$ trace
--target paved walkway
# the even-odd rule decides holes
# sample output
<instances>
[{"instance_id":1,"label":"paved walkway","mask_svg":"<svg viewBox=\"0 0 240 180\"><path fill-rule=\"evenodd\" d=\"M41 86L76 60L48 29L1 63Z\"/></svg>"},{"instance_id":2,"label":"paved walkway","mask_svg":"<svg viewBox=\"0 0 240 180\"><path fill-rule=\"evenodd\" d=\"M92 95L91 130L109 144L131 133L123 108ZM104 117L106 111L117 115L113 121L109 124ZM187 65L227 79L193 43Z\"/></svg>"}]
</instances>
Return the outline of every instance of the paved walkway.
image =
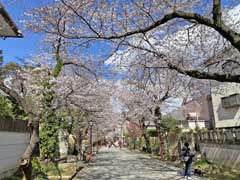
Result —
<instances>
[{"instance_id":1,"label":"paved walkway","mask_svg":"<svg viewBox=\"0 0 240 180\"><path fill-rule=\"evenodd\" d=\"M160 162L159 160L153 159L145 155L138 153L131 152L127 150L121 150L114 148L103 148L100 153L96 156L94 156L93 161L86 167L76 176L75 180L135 180L179 180L184 179L180 174L181 170L180 169ZM193 180L200 180L200 177L192 177Z\"/></svg>"}]
</instances>

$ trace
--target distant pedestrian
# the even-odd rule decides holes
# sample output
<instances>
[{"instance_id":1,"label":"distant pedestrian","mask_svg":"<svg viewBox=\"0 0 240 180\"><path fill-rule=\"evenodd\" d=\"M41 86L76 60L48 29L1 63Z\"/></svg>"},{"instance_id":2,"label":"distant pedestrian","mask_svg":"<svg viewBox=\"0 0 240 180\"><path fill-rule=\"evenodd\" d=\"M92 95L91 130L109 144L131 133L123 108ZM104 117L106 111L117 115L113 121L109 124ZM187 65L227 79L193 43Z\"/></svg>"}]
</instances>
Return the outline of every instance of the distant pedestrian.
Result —
<instances>
[{"instance_id":1,"label":"distant pedestrian","mask_svg":"<svg viewBox=\"0 0 240 180\"><path fill-rule=\"evenodd\" d=\"M183 145L181 156L182 154L182 159L185 163L185 166L184 177L188 179L191 179L191 173L192 163L194 155L194 154L189 147L189 143L185 142L187 143L184 143L184 147Z\"/></svg>"},{"instance_id":2,"label":"distant pedestrian","mask_svg":"<svg viewBox=\"0 0 240 180\"><path fill-rule=\"evenodd\" d=\"M110 141L108 147L111 148L113 143L114 142Z\"/></svg>"},{"instance_id":3,"label":"distant pedestrian","mask_svg":"<svg viewBox=\"0 0 240 180\"><path fill-rule=\"evenodd\" d=\"M122 147L122 141L120 140L119 139L118 143L120 150Z\"/></svg>"}]
</instances>

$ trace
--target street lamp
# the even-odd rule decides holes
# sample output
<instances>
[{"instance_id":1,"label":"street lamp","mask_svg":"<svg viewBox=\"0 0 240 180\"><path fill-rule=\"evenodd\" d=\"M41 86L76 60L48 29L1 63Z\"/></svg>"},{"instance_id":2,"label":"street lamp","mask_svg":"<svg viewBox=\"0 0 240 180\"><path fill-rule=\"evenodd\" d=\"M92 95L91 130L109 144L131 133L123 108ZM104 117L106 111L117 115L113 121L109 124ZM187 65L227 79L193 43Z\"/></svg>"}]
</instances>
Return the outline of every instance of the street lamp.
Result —
<instances>
[{"instance_id":1,"label":"street lamp","mask_svg":"<svg viewBox=\"0 0 240 180\"><path fill-rule=\"evenodd\" d=\"M90 157L89 159L91 162L92 158L92 144L93 146L92 139L92 132L93 122L91 119L89 123L90 129Z\"/></svg>"}]
</instances>

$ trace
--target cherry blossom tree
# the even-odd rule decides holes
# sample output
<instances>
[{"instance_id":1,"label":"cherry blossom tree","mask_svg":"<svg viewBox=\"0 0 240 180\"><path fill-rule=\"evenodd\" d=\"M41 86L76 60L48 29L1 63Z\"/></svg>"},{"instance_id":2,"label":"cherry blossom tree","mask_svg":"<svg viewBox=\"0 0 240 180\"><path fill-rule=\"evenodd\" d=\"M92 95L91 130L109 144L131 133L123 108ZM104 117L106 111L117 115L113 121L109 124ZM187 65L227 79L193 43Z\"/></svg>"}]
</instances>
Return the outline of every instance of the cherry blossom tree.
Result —
<instances>
[{"instance_id":1,"label":"cherry blossom tree","mask_svg":"<svg viewBox=\"0 0 240 180\"><path fill-rule=\"evenodd\" d=\"M43 93L45 90L42 84L50 80L50 69L34 68L28 67L30 68L23 68L19 67L8 71L1 77L1 81L0 89L7 94L10 99L16 104L19 105L28 116L28 125L31 130L31 136L29 144L26 149L21 158L20 163L21 167L22 167L25 174L26 178L31 178L31 156L36 145L39 141L39 135L38 137L39 129L39 123L41 118L43 114L43 100L44 98Z\"/></svg>"},{"instance_id":2,"label":"cherry blossom tree","mask_svg":"<svg viewBox=\"0 0 240 180\"><path fill-rule=\"evenodd\" d=\"M128 135L131 139L133 142L133 149L136 149L136 142L137 138L141 138L141 131L139 127L137 127L139 126L131 122L130 121L127 125L126 130L127 128Z\"/></svg>"},{"instance_id":3,"label":"cherry blossom tree","mask_svg":"<svg viewBox=\"0 0 240 180\"><path fill-rule=\"evenodd\" d=\"M94 121L94 126L101 130L103 130L111 127L115 118L115 123L117 123L117 117L113 118L114 114L113 109L110 103L110 99L112 95L112 87L111 82L105 81L107 80L100 79L96 81L96 79L89 79L83 76L74 75L76 76L65 76L59 77L57 82L54 88L57 96L56 102L56 106L61 107L65 109L69 109L69 113L75 115L75 123L77 127L75 127L76 131L76 135L78 142L78 149L81 149L80 145L82 141L81 137L84 137L88 129L88 125L90 120ZM79 115L84 114L87 116L83 119L80 119Z\"/></svg>"},{"instance_id":4,"label":"cherry blossom tree","mask_svg":"<svg viewBox=\"0 0 240 180\"><path fill-rule=\"evenodd\" d=\"M147 107L148 107L147 100L145 99L146 97L143 93L139 93L132 90L121 82L121 83L118 84L117 92L116 90L115 95L120 103L122 104L122 122L128 121L138 126L145 141L146 149L147 152L151 152L150 140L147 134L147 128L149 127L150 123L151 122L149 117L151 116L151 115Z\"/></svg>"},{"instance_id":5,"label":"cherry blossom tree","mask_svg":"<svg viewBox=\"0 0 240 180\"><path fill-rule=\"evenodd\" d=\"M31 155L38 141L39 122L42 117L44 93L53 90L56 94L49 104L51 112L59 108L68 109L72 112L77 113L76 118L79 119L79 112L88 114L88 120L93 118L100 127L106 124L112 125L116 119L114 111L110 108L109 99L113 93L112 87L104 80L99 78L99 72L96 67L100 64L95 58L86 55L86 49L100 43L109 50L108 54L113 61L117 61L118 66L125 69L124 89L119 90L117 97L124 105L124 119L132 121L139 125L147 145L151 147L146 132L149 122L154 122L161 142L161 129L160 124L162 113L161 107L172 98L188 92L184 90L193 80L182 76L185 75L200 79L209 79L224 82L240 82L239 72L240 35L238 29L240 23L231 17L239 6L232 10L222 7L221 0L200 1L171 1L159 0L139 1L131 0L126 2L119 0L115 1L69 0L60 0L51 2L45 6L39 6L26 13L27 18L23 22L27 28L35 32L46 34L47 47L45 47L44 56L40 55L32 59L34 63L47 64L50 68L41 69L35 68L26 69L18 68L13 72L19 75L12 74L0 79L0 89L6 93L12 101L22 107L29 117L29 125L32 131L30 143L22 157L21 164L25 171L27 180L31 179L31 171L27 171L31 166ZM76 126L81 124L87 129L87 120L81 123L77 119ZM44 81L52 85L48 89L41 85ZM51 84L51 80L55 81Z\"/></svg>"},{"instance_id":6,"label":"cherry blossom tree","mask_svg":"<svg viewBox=\"0 0 240 180\"><path fill-rule=\"evenodd\" d=\"M88 79L93 77L96 78L96 74L94 72L93 66L89 61L88 65L81 62L79 60L75 55L69 56L66 49L67 47L65 43L61 37L55 37L49 40L50 47L48 46L49 49L42 54L42 56L36 56L32 58L34 63L25 67L18 66L14 66L10 68L4 68L3 74L1 74L0 85L0 89L5 92L8 96L8 98L21 107L28 116L29 122L28 124L31 130L31 137L30 142L26 150L21 157L20 164L24 172L25 176L28 180L32 178L31 163L31 159L33 151L39 141L39 124L43 118L48 119L48 115L56 114L54 113L58 108L55 103L58 98L55 94L53 87L57 82L59 75L63 75L70 71L76 74L81 75L85 74L85 78ZM44 63L48 61L52 61L52 65L48 66ZM35 68L40 65L43 67ZM91 73L91 76L85 72Z\"/></svg>"},{"instance_id":7,"label":"cherry blossom tree","mask_svg":"<svg viewBox=\"0 0 240 180\"><path fill-rule=\"evenodd\" d=\"M143 137L145 138L147 149L149 149L150 145L146 132L149 124L155 124L161 146L160 153L163 157L163 145L162 147L163 139L161 127L162 113L161 109L164 108L163 106L171 102L171 98L172 99L186 95L186 89L183 87L189 84L181 77L176 73L175 73L167 69L162 69L160 72L154 68L148 67L142 60L141 63L133 62L134 65L130 66L126 72L126 79L124 85L129 88L130 94L128 95L122 95L121 99L126 101L123 101L126 105L128 109L128 116L132 115L131 120L135 118L139 120L138 124L143 132ZM124 67L126 71L126 66L124 66ZM123 97L127 97L127 100ZM136 58L139 60L140 57ZM131 97L134 99L128 98Z\"/></svg>"},{"instance_id":8,"label":"cherry blossom tree","mask_svg":"<svg viewBox=\"0 0 240 180\"><path fill-rule=\"evenodd\" d=\"M160 153L163 158L163 139L161 127L162 113L162 109L171 107L172 101L176 98L181 98L185 99L187 96L192 94L192 86L196 87L196 85L191 78L188 78L166 68L156 68L153 64L157 61L157 57L147 57L148 54L146 54L139 50L133 50L128 49L128 51L121 53L117 53L107 61L112 64L114 71L121 73L124 78L122 82L123 87L119 96L120 99L127 108L127 116L129 120L133 119L140 120L135 122L141 127L142 133L148 148L148 138L145 132L149 124L154 124L156 128L161 146ZM202 90L204 90L205 86L202 86ZM195 88L194 91L195 93L198 91Z\"/></svg>"},{"instance_id":9,"label":"cherry blossom tree","mask_svg":"<svg viewBox=\"0 0 240 180\"><path fill-rule=\"evenodd\" d=\"M240 48L239 33L238 29L239 25L239 21L235 18L239 11L239 6L232 8L224 8L221 0L201 1L167 1L163 0L157 1L138 1L132 0L127 2L117 1L112 2L104 1L91 1L87 0L83 1L61 0L47 6L36 8L32 11L27 13L29 21L25 21L26 26L37 32L43 32L60 36L71 41L77 41L81 46L94 44L97 41L105 41L113 45L113 51L120 50L126 50L130 47L135 49L139 49L151 56L158 56L158 63L153 63L157 67L165 67L179 72L179 73L201 79L210 79L225 82L235 82L239 83L239 52ZM227 3L237 5L234 1Z\"/></svg>"}]
</instances>

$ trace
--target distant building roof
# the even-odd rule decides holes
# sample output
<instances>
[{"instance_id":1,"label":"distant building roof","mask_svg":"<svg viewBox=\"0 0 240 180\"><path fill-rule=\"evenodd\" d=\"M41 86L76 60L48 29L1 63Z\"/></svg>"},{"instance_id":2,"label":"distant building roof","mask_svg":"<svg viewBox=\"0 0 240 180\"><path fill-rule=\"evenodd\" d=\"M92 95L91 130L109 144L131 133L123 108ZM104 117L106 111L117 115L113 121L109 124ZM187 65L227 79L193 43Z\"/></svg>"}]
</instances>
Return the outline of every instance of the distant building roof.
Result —
<instances>
[{"instance_id":1,"label":"distant building roof","mask_svg":"<svg viewBox=\"0 0 240 180\"><path fill-rule=\"evenodd\" d=\"M19 31L16 25L11 18L4 8L2 4L0 2L0 37L16 37L20 38L24 36L19 32Z\"/></svg>"},{"instance_id":2,"label":"distant building roof","mask_svg":"<svg viewBox=\"0 0 240 180\"><path fill-rule=\"evenodd\" d=\"M167 114L167 116L173 117L174 119L179 120L200 120L209 121L211 118L211 105L209 97L211 97L210 96L206 94L191 100L187 102L180 107L174 110Z\"/></svg>"},{"instance_id":3,"label":"distant building roof","mask_svg":"<svg viewBox=\"0 0 240 180\"><path fill-rule=\"evenodd\" d=\"M179 121L183 121L186 120L186 119L181 108L181 107L172 111L168 114L166 115L169 116Z\"/></svg>"},{"instance_id":4,"label":"distant building roof","mask_svg":"<svg viewBox=\"0 0 240 180\"><path fill-rule=\"evenodd\" d=\"M211 116L212 112L211 111L212 105L210 97L208 94L204 94L204 95L198 97L192 100L185 103L182 107L182 109L185 115L188 120L198 120L207 121L211 120Z\"/></svg>"}]
</instances>

